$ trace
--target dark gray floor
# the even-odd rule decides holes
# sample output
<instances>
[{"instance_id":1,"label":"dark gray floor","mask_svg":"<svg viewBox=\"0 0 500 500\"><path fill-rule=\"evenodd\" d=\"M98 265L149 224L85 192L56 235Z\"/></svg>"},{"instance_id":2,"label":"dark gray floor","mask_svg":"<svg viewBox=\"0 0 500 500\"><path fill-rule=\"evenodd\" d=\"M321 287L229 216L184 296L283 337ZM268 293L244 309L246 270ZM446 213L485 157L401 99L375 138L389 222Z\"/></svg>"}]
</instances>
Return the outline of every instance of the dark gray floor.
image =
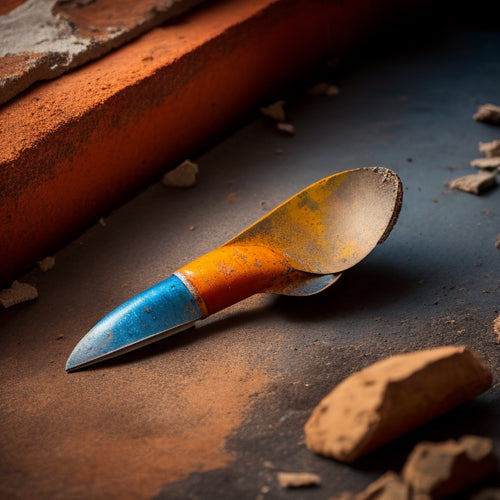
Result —
<instances>
[{"instance_id":1,"label":"dark gray floor","mask_svg":"<svg viewBox=\"0 0 500 500\"><path fill-rule=\"evenodd\" d=\"M268 120L259 117L195 160L200 166L199 183L190 190L174 190L157 184L106 218L106 227L97 225L57 255L57 266L50 273L33 275L41 295L38 303L0 312L3 343L11 346L18 337L20 359L33 347L28 338L39 331L64 332L66 340L57 344L58 363L89 328L113 307L168 275L182 265L221 244L301 188L332 173L361 166L383 165L396 171L404 183L404 200L400 218L388 240L330 289L317 296L305 298L258 296L202 322L196 330L152 346L109 365L103 376L124 363L134 366L159 357L177 356L175 345L200 356L200 349L218 349L228 357L239 343L256 365L265 364L272 383L254 397L245 421L228 439L225 446L235 459L224 468L194 473L183 480L165 486L158 499L238 498L242 499L326 499L345 490L358 491L388 469L399 471L413 444L424 439L446 439L467 433L492 437L500 455L500 347L492 325L500 310L500 251L494 245L500 230L500 187L480 196L448 190L446 182L473 171L468 162L479 156L478 143L500 138L500 128L475 122L472 117L479 103L500 103L500 31L468 20L451 21L448 27L394 33L394 39L372 41L329 76L340 89L338 97L314 97L300 91L290 92L286 108L297 134L292 138L277 134ZM494 374L494 388L475 400L350 466L313 455L304 445L302 427L316 403L348 374L391 354L447 344L466 344L482 355ZM317 472L323 479L322 487L293 491L280 489L276 481L277 470ZM282 341L273 346L266 344L267 332L280 333ZM10 364L23 362L10 357L2 361L6 373ZM33 355L40 371L44 362Z\"/></svg>"}]
</instances>

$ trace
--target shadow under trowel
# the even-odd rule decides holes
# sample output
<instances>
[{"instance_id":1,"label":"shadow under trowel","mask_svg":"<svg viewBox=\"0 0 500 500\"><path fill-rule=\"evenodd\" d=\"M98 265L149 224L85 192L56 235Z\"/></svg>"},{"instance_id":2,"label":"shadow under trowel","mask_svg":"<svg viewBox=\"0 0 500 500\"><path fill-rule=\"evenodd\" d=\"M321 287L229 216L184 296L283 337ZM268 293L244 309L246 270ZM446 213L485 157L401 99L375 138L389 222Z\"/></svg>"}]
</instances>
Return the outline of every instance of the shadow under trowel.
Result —
<instances>
[{"instance_id":1,"label":"shadow under trowel","mask_svg":"<svg viewBox=\"0 0 500 500\"><path fill-rule=\"evenodd\" d=\"M419 286L417 275L407 269L402 269L390 264L380 264L362 263L344 273L336 283L329 288L318 294L306 297L289 297L281 296L276 300L275 308L284 316L292 320L309 321L313 322L319 319L352 316L358 314L360 310L374 310L384 307L393 307L396 303L400 308L400 302L407 300L413 295L413 291Z\"/></svg>"}]
</instances>

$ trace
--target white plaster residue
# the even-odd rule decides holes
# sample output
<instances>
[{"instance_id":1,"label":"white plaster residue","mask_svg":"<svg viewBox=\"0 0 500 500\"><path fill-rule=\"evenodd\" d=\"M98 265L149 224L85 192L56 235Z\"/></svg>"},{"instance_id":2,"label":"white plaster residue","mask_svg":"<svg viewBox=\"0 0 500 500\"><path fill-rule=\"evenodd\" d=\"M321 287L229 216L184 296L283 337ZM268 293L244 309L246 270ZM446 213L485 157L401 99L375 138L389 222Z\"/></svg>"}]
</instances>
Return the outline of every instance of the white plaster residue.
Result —
<instances>
[{"instance_id":1,"label":"white plaster residue","mask_svg":"<svg viewBox=\"0 0 500 500\"><path fill-rule=\"evenodd\" d=\"M205 0L147 0L143 10L135 13L136 18L132 19L129 14L119 7L120 2L116 2L116 10L104 29L92 28L92 24L83 27L86 36L80 37L79 27L74 25L63 13L58 13L58 6L66 10L84 7L99 0L28 0L0 18L0 105L11 99L37 81L55 78L70 70L90 61L98 58L171 18L179 15ZM2 59L14 56L15 60L10 60L2 69ZM88 36L89 32L96 36Z\"/></svg>"},{"instance_id":2,"label":"white plaster residue","mask_svg":"<svg viewBox=\"0 0 500 500\"><path fill-rule=\"evenodd\" d=\"M57 53L63 57L71 57L86 50L92 41L83 39L76 36L73 28L67 19L52 12L57 0L28 0L9 13L0 17L0 57L21 55L25 53Z\"/></svg>"}]
</instances>

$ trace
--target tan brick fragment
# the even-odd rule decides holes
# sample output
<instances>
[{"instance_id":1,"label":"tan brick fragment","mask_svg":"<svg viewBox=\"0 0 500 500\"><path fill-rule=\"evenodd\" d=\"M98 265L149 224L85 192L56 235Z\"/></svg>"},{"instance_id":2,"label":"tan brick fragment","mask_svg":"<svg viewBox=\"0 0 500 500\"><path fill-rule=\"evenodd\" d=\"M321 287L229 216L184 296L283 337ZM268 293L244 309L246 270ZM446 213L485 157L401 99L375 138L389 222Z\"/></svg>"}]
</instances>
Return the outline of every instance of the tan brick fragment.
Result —
<instances>
[{"instance_id":1,"label":"tan brick fragment","mask_svg":"<svg viewBox=\"0 0 500 500\"><path fill-rule=\"evenodd\" d=\"M495 105L488 103L490 104L479 105L477 112L473 116L474 120L487 123L494 124L500 124L500 106Z\"/></svg>"},{"instance_id":2,"label":"tan brick fragment","mask_svg":"<svg viewBox=\"0 0 500 500\"><path fill-rule=\"evenodd\" d=\"M0 290L0 304L5 308L7 308L23 302L36 299L38 297L38 293L37 289L33 286L27 283L20 282L16 280L12 283L11 287L6 289Z\"/></svg>"},{"instance_id":3,"label":"tan brick fragment","mask_svg":"<svg viewBox=\"0 0 500 500\"><path fill-rule=\"evenodd\" d=\"M319 454L345 462L350 462L478 395L490 387L492 382L491 373L475 355L464 346L448 346L399 355L382 360L348 377L333 389L315 408L305 426L306 447Z\"/></svg>"},{"instance_id":4,"label":"tan brick fragment","mask_svg":"<svg viewBox=\"0 0 500 500\"><path fill-rule=\"evenodd\" d=\"M482 170L477 173L466 175L455 179L449 183L450 188L456 189L474 194L479 195L497 185L496 177L496 173L485 170Z\"/></svg>"},{"instance_id":5,"label":"tan brick fragment","mask_svg":"<svg viewBox=\"0 0 500 500\"><path fill-rule=\"evenodd\" d=\"M320 476L316 474L307 472L278 472L277 477L278 481L281 487L286 488L295 488L312 486L316 486L320 484L321 480Z\"/></svg>"},{"instance_id":6,"label":"tan brick fragment","mask_svg":"<svg viewBox=\"0 0 500 500\"><path fill-rule=\"evenodd\" d=\"M487 158L500 156L500 139L496 140L495 140L488 142L479 142L479 151L483 153L485 156Z\"/></svg>"},{"instance_id":7,"label":"tan brick fragment","mask_svg":"<svg viewBox=\"0 0 500 500\"><path fill-rule=\"evenodd\" d=\"M494 169L500 167L500 157L488 157L486 158L478 158L471 161L470 164L473 167L481 169Z\"/></svg>"}]
</instances>

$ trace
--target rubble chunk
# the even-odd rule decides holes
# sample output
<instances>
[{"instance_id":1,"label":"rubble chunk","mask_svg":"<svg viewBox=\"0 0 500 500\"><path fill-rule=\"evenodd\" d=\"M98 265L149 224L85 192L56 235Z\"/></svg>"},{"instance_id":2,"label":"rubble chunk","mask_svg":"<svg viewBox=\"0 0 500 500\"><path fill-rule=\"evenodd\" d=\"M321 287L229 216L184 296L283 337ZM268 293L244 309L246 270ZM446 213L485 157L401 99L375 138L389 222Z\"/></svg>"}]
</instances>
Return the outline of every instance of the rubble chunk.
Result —
<instances>
[{"instance_id":1,"label":"rubble chunk","mask_svg":"<svg viewBox=\"0 0 500 500\"><path fill-rule=\"evenodd\" d=\"M265 107L261 107L260 110L261 114L279 122L284 122L286 119L286 115L284 109L285 100L280 100Z\"/></svg>"},{"instance_id":2,"label":"rubble chunk","mask_svg":"<svg viewBox=\"0 0 500 500\"><path fill-rule=\"evenodd\" d=\"M435 499L441 498L459 493L468 487L487 478L495 472L497 465L497 460L494 454L492 439L475 436L464 436L458 440L450 440L438 443L428 442L419 443L410 454L403 468L402 476L404 480L412 489L414 493L428 495Z\"/></svg>"},{"instance_id":3,"label":"rubble chunk","mask_svg":"<svg viewBox=\"0 0 500 500\"><path fill-rule=\"evenodd\" d=\"M196 182L196 178L199 171L198 165L189 160L186 160L174 169L163 175L162 182L165 186L173 187L185 188L192 187Z\"/></svg>"},{"instance_id":4,"label":"rubble chunk","mask_svg":"<svg viewBox=\"0 0 500 500\"><path fill-rule=\"evenodd\" d=\"M279 483L282 488L296 488L301 487L316 486L320 484L321 480L320 476L316 474L307 472L278 472L277 477Z\"/></svg>"},{"instance_id":5,"label":"rubble chunk","mask_svg":"<svg viewBox=\"0 0 500 500\"><path fill-rule=\"evenodd\" d=\"M279 122L276 127L278 131L289 135L294 135L295 133L295 128L292 124Z\"/></svg>"},{"instance_id":6,"label":"rubble chunk","mask_svg":"<svg viewBox=\"0 0 500 500\"><path fill-rule=\"evenodd\" d=\"M488 158L493 157L500 156L500 138L499 140L495 140L488 142L479 142L479 151L483 153L487 159Z\"/></svg>"},{"instance_id":7,"label":"rubble chunk","mask_svg":"<svg viewBox=\"0 0 500 500\"><path fill-rule=\"evenodd\" d=\"M330 84L326 82L321 82L314 85L307 90L308 95L321 96L321 95L328 96L336 96L341 92L337 86Z\"/></svg>"},{"instance_id":8,"label":"rubble chunk","mask_svg":"<svg viewBox=\"0 0 500 500\"><path fill-rule=\"evenodd\" d=\"M37 265L42 272L46 272L53 268L55 265L55 258L50 256L49 256L37 262Z\"/></svg>"},{"instance_id":9,"label":"rubble chunk","mask_svg":"<svg viewBox=\"0 0 500 500\"><path fill-rule=\"evenodd\" d=\"M304 428L307 447L317 453L344 462L351 462L487 390L492 384L492 375L479 359L465 346L447 346L438 348L397 355L378 362L346 378L323 399L313 411Z\"/></svg>"},{"instance_id":10,"label":"rubble chunk","mask_svg":"<svg viewBox=\"0 0 500 500\"><path fill-rule=\"evenodd\" d=\"M23 302L36 299L38 297L38 293L37 289L33 286L27 283L20 282L16 280L12 283L11 288L0 290L0 304L5 308L7 308Z\"/></svg>"},{"instance_id":11,"label":"rubble chunk","mask_svg":"<svg viewBox=\"0 0 500 500\"><path fill-rule=\"evenodd\" d=\"M500 250L500 234L498 234L495 241L495 247Z\"/></svg>"},{"instance_id":12,"label":"rubble chunk","mask_svg":"<svg viewBox=\"0 0 500 500\"><path fill-rule=\"evenodd\" d=\"M482 170L477 173L470 174L457 178L450 182L449 187L455 189L479 195L497 185L496 176L496 172L491 172L484 170Z\"/></svg>"},{"instance_id":13,"label":"rubble chunk","mask_svg":"<svg viewBox=\"0 0 500 500\"><path fill-rule=\"evenodd\" d=\"M488 157L486 158L480 158L472 160L470 163L471 166L474 167L482 169L494 169L498 167L500 167L500 157Z\"/></svg>"},{"instance_id":14,"label":"rubble chunk","mask_svg":"<svg viewBox=\"0 0 500 500\"><path fill-rule=\"evenodd\" d=\"M493 124L500 124L500 106L489 103L490 104L479 105L477 112L473 116L474 120L481 122Z\"/></svg>"}]
</instances>

